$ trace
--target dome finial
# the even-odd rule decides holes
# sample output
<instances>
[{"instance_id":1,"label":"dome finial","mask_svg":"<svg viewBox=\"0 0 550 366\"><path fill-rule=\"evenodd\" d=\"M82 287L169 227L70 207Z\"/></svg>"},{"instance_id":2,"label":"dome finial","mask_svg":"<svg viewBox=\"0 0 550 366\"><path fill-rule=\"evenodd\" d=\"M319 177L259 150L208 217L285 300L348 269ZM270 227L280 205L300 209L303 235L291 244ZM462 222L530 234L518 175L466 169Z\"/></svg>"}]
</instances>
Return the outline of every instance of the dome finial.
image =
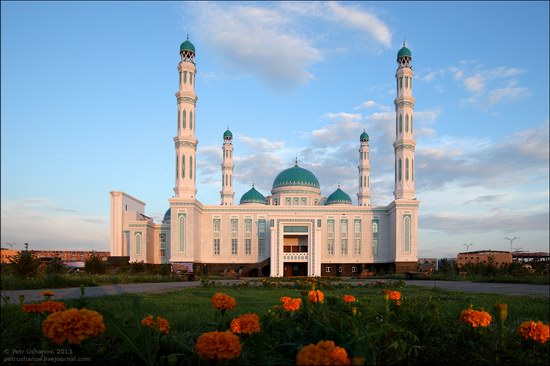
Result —
<instances>
[{"instance_id":1,"label":"dome finial","mask_svg":"<svg viewBox=\"0 0 550 366\"><path fill-rule=\"evenodd\" d=\"M295 160L295 167L299 166L298 165L298 159L296 155Z\"/></svg>"},{"instance_id":2,"label":"dome finial","mask_svg":"<svg viewBox=\"0 0 550 366\"><path fill-rule=\"evenodd\" d=\"M253 189L255 185L254 184L254 180L252 183L252 184Z\"/></svg>"}]
</instances>

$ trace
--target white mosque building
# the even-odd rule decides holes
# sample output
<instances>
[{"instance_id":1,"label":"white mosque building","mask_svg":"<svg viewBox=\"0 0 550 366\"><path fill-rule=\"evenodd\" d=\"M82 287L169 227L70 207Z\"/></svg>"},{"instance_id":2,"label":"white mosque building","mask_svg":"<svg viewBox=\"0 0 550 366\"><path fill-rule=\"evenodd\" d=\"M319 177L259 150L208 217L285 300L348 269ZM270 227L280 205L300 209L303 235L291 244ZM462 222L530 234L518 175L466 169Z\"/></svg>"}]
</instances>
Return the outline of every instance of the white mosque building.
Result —
<instances>
[{"instance_id":1,"label":"white mosque building","mask_svg":"<svg viewBox=\"0 0 550 366\"><path fill-rule=\"evenodd\" d=\"M180 45L180 61L178 65L179 87L176 96L178 113L175 146L175 176L174 197L168 199L170 205L161 224L144 215L145 203L123 192L110 191L110 244L111 256L129 256L130 262L167 263L193 268L195 273L215 274L228 270L238 271L244 275L285 276L353 276L366 270L383 269L399 272L414 270L417 262L418 214L419 203L415 194L414 158L415 144L413 125L414 99L412 92L413 71L411 65L411 52L404 44L397 56L395 111L396 115L394 148L395 154L394 200L386 206L371 206L370 186L369 137L366 132L360 134L358 144L358 205L353 205L350 196L340 188L327 197L321 195L320 184L314 173L295 164L282 170L274 179L270 195L264 196L254 187L242 195L238 204L234 202L233 179L233 135L228 129L224 134L222 148L220 205L203 205L196 197L196 153L197 147L195 111L197 99L195 92L196 70L194 59L196 49L188 39Z\"/></svg>"}]
</instances>

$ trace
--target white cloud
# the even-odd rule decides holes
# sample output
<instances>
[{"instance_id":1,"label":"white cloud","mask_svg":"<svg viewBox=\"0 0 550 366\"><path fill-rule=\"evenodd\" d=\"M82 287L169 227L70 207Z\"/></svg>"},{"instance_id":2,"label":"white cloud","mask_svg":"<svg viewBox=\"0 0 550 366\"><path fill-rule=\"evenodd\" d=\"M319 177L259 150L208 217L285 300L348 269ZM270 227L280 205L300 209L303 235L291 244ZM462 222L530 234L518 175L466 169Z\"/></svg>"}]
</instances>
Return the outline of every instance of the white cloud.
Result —
<instances>
[{"instance_id":1,"label":"white cloud","mask_svg":"<svg viewBox=\"0 0 550 366\"><path fill-rule=\"evenodd\" d=\"M476 76L469 77L464 80L464 84L466 88L470 91L475 93L479 93L483 91L485 88L485 79L481 76L480 75L476 75Z\"/></svg>"},{"instance_id":2,"label":"white cloud","mask_svg":"<svg viewBox=\"0 0 550 366\"><path fill-rule=\"evenodd\" d=\"M506 87L500 88L495 88L489 92L486 98L486 104L491 107L503 101L509 100L511 101L525 97L531 94L529 89L525 87L519 87L515 86L516 82L511 82Z\"/></svg>"},{"instance_id":3,"label":"white cloud","mask_svg":"<svg viewBox=\"0 0 550 366\"><path fill-rule=\"evenodd\" d=\"M374 100L367 100L360 105L356 107L355 106L355 110L361 109L365 109L372 108L378 106L378 102L377 104Z\"/></svg>"},{"instance_id":4,"label":"white cloud","mask_svg":"<svg viewBox=\"0 0 550 366\"><path fill-rule=\"evenodd\" d=\"M238 141L243 143L247 147L252 149L271 150L276 152L285 148L285 142L281 141L272 141L268 139L264 138L256 138L245 136L239 135L237 138Z\"/></svg>"}]
</instances>

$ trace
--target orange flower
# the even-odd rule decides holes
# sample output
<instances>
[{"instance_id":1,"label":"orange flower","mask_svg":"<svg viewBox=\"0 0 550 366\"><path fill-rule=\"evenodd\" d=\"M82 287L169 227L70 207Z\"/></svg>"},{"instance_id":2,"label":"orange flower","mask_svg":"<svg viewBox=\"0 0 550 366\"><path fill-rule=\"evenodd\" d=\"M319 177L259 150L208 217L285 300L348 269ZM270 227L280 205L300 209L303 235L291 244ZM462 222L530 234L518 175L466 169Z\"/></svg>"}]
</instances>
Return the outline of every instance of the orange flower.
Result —
<instances>
[{"instance_id":1,"label":"orange flower","mask_svg":"<svg viewBox=\"0 0 550 366\"><path fill-rule=\"evenodd\" d=\"M396 305L400 305L401 294L399 291L383 290L384 298L386 301L390 300L394 302Z\"/></svg>"},{"instance_id":2,"label":"orange flower","mask_svg":"<svg viewBox=\"0 0 550 366\"><path fill-rule=\"evenodd\" d=\"M27 304L23 305L23 312L30 313L52 313L65 310L65 304L61 302L53 301L46 301L36 304Z\"/></svg>"},{"instance_id":3,"label":"orange flower","mask_svg":"<svg viewBox=\"0 0 550 366\"><path fill-rule=\"evenodd\" d=\"M260 327L259 318L257 314L251 313L253 314L245 314L238 317L232 320L230 327L233 332L237 334L251 334L260 332Z\"/></svg>"},{"instance_id":4,"label":"orange flower","mask_svg":"<svg viewBox=\"0 0 550 366\"><path fill-rule=\"evenodd\" d=\"M216 293L216 294L212 296L211 301L213 307L219 310L226 311L224 310L229 310L233 309L236 305L236 299L228 295L221 293Z\"/></svg>"},{"instance_id":5,"label":"orange flower","mask_svg":"<svg viewBox=\"0 0 550 366\"><path fill-rule=\"evenodd\" d=\"M492 316L488 312L484 311L478 311L470 309L463 310L460 318L462 322L469 325L474 328L481 327L487 327L491 324L492 320Z\"/></svg>"},{"instance_id":6,"label":"orange flower","mask_svg":"<svg viewBox=\"0 0 550 366\"><path fill-rule=\"evenodd\" d=\"M547 342L550 338L550 334L549 325L544 324L540 321L535 322L533 321L526 321L521 324L518 328L518 333L525 339L530 339L539 343L543 343Z\"/></svg>"},{"instance_id":7,"label":"orange flower","mask_svg":"<svg viewBox=\"0 0 550 366\"><path fill-rule=\"evenodd\" d=\"M47 299L48 299L56 294L53 291L49 290L42 292L42 295Z\"/></svg>"},{"instance_id":8,"label":"orange flower","mask_svg":"<svg viewBox=\"0 0 550 366\"><path fill-rule=\"evenodd\" d=\"M312 303L322 303L324 299L324 295L322 291L318 290L310 290L308 296L308 301Z\"/></svg>"},{"instance_id":9,"label":"orange flower","mask_svg":"<svg viewBox=\"0 0 550 366\"><path fill-rule=\"evenodd\" d=\"M198 339L196 344L195 349L200 358L207 360L223 361L232 359L237 357L241 354L242 346L240 343L239 337L228 331L224 332L210 332L202 334Z\"/></svg>"},{"instance_id":10,"label":"orange flower","mask_svg":"<svg viewBox=\"0 0 550 366\"><path fill-rule=\"evenodd\" d=\"M84 340L90 337L96 337L101 335L105 330L105 325L103 321L103 317L97 312L92 310L72 308L68 310L55 312L47 317L42 324L42 331L44 336L48 338L53 342L60 345L66 341L73 344L79 344Z\"/></svg>"},{"instance_id":11,"label":"orange flower","mask_svg":"<svg viewBox=\"0 0 550 366\"><path fill-rule=\"evenodd\" d=\"M300 307L302 303L302 299L300 298L281 297L280 300L285 311L292 312L299 310Z\"/></svg>"},{"instance_id":12,"label":"orange flower","mask_svg":"<svg viewBox=\"0 0 550 366\"><path fill-rule=\"evenodd\" d=\"M351 365L351 361L349 358L345 349L341 347L337 347L333 341L320 341L316 344L310 344L304 347L298 352L296 362L297 365Z\"/></svg>"},{"instance_id":13,"label":"orange flower","mask_svg":"<svg viewBox=\"0 0 550 366\"><path fill-rule=\"evenodd\" d=\"M345 303L349 303L357 301L356 300L356 298L352 295L343 295L343 300Z\"/></svg>"},{"instance_id":14,"label":"orange flower","mask_svg":"<svg viewBox=\"0 0 550 366\"><path fill-rule=\"evenodd\" d=\"M156 321L152 315L148 315L141 321L141 325L144 326L148 327L152 329L160 331L161 333L166 335L169 333L170 327L168 320L159 316L157 316Z\"/></svg>"}]
</instances>

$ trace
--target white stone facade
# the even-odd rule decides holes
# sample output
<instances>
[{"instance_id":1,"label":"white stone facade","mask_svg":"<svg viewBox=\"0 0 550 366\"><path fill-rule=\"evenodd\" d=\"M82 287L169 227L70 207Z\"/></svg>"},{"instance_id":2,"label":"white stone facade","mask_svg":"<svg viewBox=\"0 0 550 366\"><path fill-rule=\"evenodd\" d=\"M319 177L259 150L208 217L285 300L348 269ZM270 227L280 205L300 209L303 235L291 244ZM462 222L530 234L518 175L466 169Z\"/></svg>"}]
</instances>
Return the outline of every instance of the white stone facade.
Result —
<instances>
[{"instance_id":1,"label":"white stone facade","mask_svg":"<svg viewBox=\"0 0 550 366\"><path fill-rule=\"evenodd\" d=\"M233 155L232 135L229 129L223 136L222 151L220 205L206 206L196 199L196 149L198 141L195 135L195 81L194 46L187 40L180 46L179 87L176 94L178 117L176 134L174 138L176 154L174 197L169 199L170 208L161 225L144 215L144 203L122 192L111 192L111 256L129 256L131 262L192 264L196 272L214 274L230 269L251 275L289 276L294 275L323 276L344 276L359 275L362 271L383 268L401 272L414 269L417 261L418 225L418 202L414 189L414 132L413 128L414 98L412 94L412 73L410 52L404 45L398 55L396 113L395 170L395 200L386 206L371 206L368 134L363 133L358 144L359 154L358 164L359 178L358 206L352 205L349 196L339 189L328 197L321 197L319 183L313 173L296 165L281 172L275 179L271 195L264 197L253 188L242 197L239 205L233 202Z\"/></svg>"}]
</instances>

